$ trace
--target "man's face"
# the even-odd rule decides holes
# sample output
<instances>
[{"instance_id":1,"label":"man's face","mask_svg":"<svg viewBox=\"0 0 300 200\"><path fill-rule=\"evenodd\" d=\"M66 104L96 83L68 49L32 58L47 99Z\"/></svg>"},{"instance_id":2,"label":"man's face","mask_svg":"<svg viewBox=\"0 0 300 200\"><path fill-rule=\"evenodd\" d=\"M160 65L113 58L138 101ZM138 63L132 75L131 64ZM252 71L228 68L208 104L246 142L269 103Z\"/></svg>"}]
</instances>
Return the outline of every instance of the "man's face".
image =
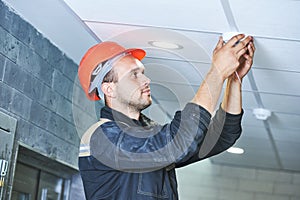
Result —
<instances>
[{"instance_id":1,"label":"man's face","mask_svg":"<svg viewBox=\"0 0 300 200\"><path fill-rule=\"evenodd\" d=\"M130 109L135 109L140 111L150 106L152 102L150 88L149 83L150 85L150 79L143 74L145 69L143 64L137 59L130 55L129 55L122 58L115 63L113 67L118 78L118 80L115 84L115 88L116 100L126 106Z\"/></svg>"}]
</instances>

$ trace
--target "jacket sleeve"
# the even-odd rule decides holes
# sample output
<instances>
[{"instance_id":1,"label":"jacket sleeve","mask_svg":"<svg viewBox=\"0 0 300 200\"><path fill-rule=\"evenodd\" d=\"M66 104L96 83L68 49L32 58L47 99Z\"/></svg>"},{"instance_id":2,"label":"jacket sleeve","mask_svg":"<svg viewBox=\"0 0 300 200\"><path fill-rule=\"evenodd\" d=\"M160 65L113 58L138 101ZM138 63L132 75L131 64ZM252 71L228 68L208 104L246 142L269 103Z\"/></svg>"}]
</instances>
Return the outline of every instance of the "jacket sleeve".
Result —
<instances>
[{"instance_id":1,"label":"jacket sleeve","mask_svg":"<svg viewBox=\"0 0 300 200\"><path fill-rule=\"evenodd\" d=\"M188 159L198 151L198 147L203 140L208 128L211 116L209 112L202 107L192 103L188 103L183 110L176 113L171 123L163 125L156 125L143 127L139 126L129 126L121 122L108 122L100 126L94 133L91 138L90 143L91 155L104 164L114 169L132 172L142 172L151 171L165 167L174 163L179 159L183 161Z\"/></svg>"},{"instance_id":2,"label":"jacket sleeve","mask_svg":"<svg viewBox=\"0 0 300 200\"><path fill-rule=\"evenodd\" d=\"M182 167L189 164L218 154L226 150L233 145L240 136L242 131L241 122L243 114L243 109L241 114L235 115L225 112L220 106L214 117L213 117L211 121L206 135L203 141L198 143L197 149L197 153L196 153L187 160L180 160L176 163L176 167Z\"/></svg>"}]
</instances>

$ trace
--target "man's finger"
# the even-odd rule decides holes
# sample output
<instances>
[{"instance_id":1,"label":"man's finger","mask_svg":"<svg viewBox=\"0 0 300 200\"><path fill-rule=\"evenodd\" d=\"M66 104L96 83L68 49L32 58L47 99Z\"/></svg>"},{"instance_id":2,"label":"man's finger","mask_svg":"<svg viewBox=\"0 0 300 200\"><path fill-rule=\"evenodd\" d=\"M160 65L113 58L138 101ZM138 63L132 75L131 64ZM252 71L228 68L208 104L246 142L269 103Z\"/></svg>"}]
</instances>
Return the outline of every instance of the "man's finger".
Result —
<instances>
[{"instance_id":1,"label":"man's finger","mask_svg":"<svg viewBox=\"0 0 300 200\"><path fill-rule=\"evenodd\" d=\"M237 44L236 45L234 48L238 50L248 46L248 44L252 41L252 37L250 36L247 37L243 40L241 41Z\"/></svg>"},{"instance_id":2,"label":"man's finger","mask_svg":"<svg viewBox=\"0 0 300 200\"><path fill-rule=\"evenodd\" d=\"M250 42L248 46L249 55L252 57L253 57L255 51L255 47L253 43L254 42Z\"/></svg>"},{"instance_id":3,"label":"man's finger","mask_svg":"<svg viewBox=\"0 0 300 200\"><path fill-rule=\"evenodd\" d=\"M241 39L245 37L245 35L243 34L240 34L236 35L229 40L227 44L231 47L236 45Z\"/></svg>"},{"instance_id":4,"label":"man's finger","mask_svg":"<svg viewBox=\"0 0 300 200\"><path fill-rule=\"evenodd\" d=\"M220 35L219 40L216 46L215 51L219 50L223 45L223 39Z\"/></svg>"},{"instance_id":5,"label":"man's finger","mask_svg":"<svg viewBox=\"0 0 300 200\"><path fill-rule=\"evenodd\" d=\"M246 54L247 50L248 50L247 46L243 48L237 52L237 55L236 53L238 60L242 55Z\"/></svg>"}]
</instances>

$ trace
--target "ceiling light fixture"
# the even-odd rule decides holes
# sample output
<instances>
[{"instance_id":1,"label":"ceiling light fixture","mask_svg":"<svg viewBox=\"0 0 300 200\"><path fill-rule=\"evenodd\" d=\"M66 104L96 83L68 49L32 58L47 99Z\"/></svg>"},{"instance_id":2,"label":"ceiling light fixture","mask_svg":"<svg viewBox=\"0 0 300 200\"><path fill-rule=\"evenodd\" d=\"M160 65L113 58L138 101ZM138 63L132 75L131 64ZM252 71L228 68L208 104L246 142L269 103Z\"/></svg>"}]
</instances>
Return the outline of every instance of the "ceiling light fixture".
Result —
<instances>
[{"instance_id":1,"label":"ceiling light fixture","mask_svg":"<svg viewBox=\"0 0 300 200\"><path fill-rule=\"evenodd\" d=\"M231 148L227 149L227 152L235 154L243 154L244 153L244 149L237 147L229 147Z\"/></svg>"},{"instance_id":2,"label":"ceiling light fixture","mask_svg":"<svg viewBox=\"0 0 300 200\"><path fill-rule=\"evenodd\" d=\"M165 49L173 49L173 50L177 49L181 49L184 47L178 44L169 42L161 41L149 41L148 44L150 44L152 46Z\"/></svg>"}]
</instances>

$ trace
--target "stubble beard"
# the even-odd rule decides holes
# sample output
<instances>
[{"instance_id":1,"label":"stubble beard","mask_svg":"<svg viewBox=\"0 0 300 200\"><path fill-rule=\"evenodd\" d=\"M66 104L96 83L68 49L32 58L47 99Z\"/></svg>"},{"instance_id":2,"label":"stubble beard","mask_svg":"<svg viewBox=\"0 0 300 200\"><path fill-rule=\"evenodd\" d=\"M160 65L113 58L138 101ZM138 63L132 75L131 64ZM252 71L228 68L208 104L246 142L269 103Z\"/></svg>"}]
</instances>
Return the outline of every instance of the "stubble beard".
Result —
<instances>
[{"instance_id":1,"label":"stubble beard","mask_svg":"<svg viewBox=\"0 0 300 200\"><path fill-rule=\"evenodd\" d=\"M149 99L145 100L146 99L141 98L138 100L130 100L132 99L127 100L123 99L122 101L122 105L123 103L127 108L128 110L136 112L140 112L145 109L149 107L152 103L152 99L150 95Z\"/></svg>"},{"instance_id":2,"label":"stubble beard","mask_svg":"<svg viewBox=\"0 0 300 200\"><path fill-rule=\"evenodd\" d=\"M138 101L129 101L128 103L128 107L132 109L135 109L135 111L140 112L145 109L149 107L152 103L152 100L150 96L149 99L150 100L144 101L146 100Z\"/></svg>"}]
</instances>

